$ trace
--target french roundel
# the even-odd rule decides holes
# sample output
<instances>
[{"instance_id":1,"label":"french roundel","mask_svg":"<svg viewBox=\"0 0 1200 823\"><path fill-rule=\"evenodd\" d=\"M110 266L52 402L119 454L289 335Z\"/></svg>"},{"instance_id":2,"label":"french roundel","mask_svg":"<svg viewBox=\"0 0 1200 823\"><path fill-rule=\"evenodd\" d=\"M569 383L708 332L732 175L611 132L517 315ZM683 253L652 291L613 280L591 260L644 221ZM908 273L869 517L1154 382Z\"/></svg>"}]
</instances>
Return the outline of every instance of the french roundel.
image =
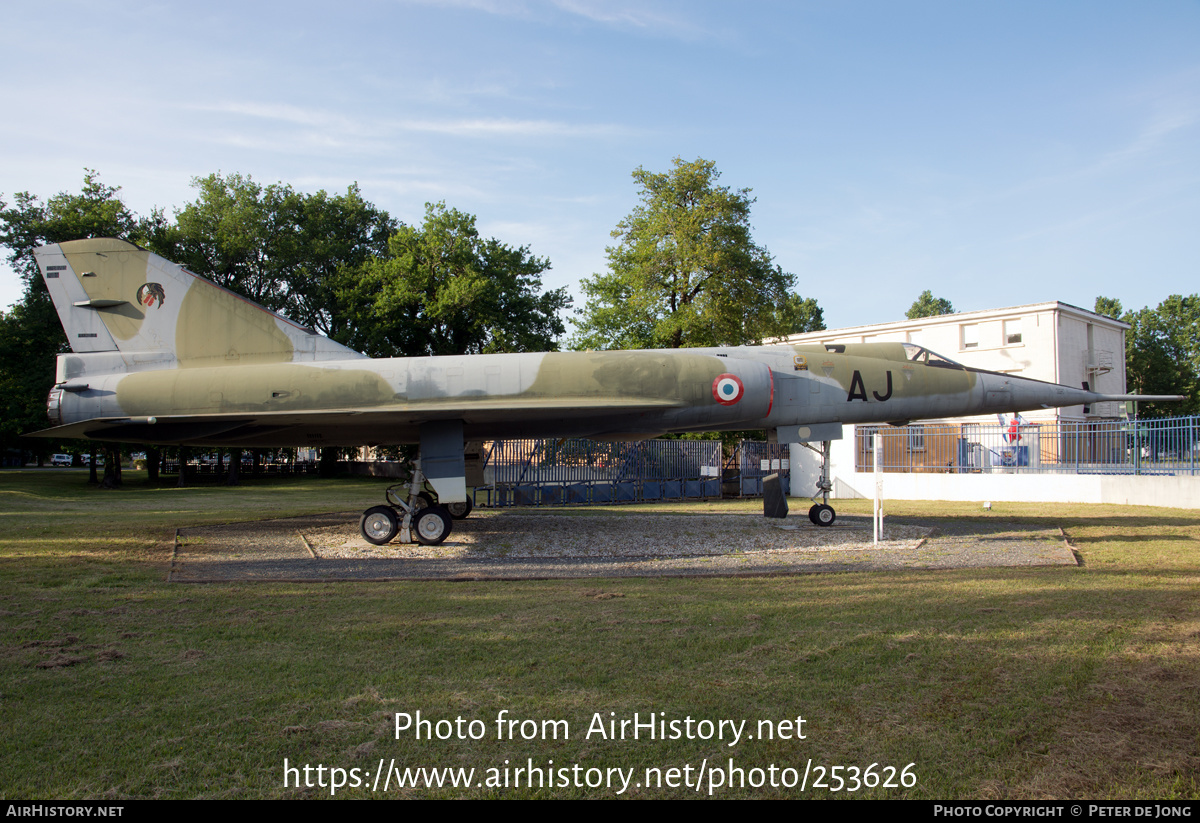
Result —
<instances>
[{"instance_id":1,"label":"french roundel","mask_svg":"<svg viewBox=\"0 0 1200 823\"><path fill-rule=\"evenodd\" d=\"M722 405L733 405L741 399L744 393L744 386L741 380L733 374L725 373L715 378L712 387L712 392L715 400Z\"/></svg>"}]
</instances>

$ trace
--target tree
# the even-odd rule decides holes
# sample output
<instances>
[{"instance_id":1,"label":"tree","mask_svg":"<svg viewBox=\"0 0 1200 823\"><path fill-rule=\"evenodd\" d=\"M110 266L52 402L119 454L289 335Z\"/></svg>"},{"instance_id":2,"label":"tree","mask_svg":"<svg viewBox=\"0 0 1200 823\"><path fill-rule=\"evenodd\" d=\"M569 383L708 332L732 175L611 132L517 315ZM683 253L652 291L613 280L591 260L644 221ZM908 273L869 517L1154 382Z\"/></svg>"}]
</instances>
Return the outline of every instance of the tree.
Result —
<instances>
[{"instance_id":1,"label":"tree","mask_svg":"<svg viewBox=\"0 0 1200 823\"><path fill-rule=\"evenodd\" d=\"M1194 414L1200 411L1200 295L1183 296L1171 295L1154 309L1144 308L1136 312L1128 312L1121 318L1132 326L1126 334L1127 383L1131 392L1146 394L1181 394L1186 396L1186 401L1175 403L1144 403L1139 406L1139 414L1146 417L1161 417Z\"/></svg>"},{"instance_id":2,"label":"tree","mask_svg":"<svg viewBox=\"0 0 1200 823\"><path fill-rule=\"evenodd\" d=\"M401 226L390 238L386 252L355 269L342 268L337 301L349 320L339 342L375 357L552 350L565 329L558 313L571 304L565 288L541 292L541 273L550 268L549 260L532 256L527 247L512 248L495 239L481 239L475 224L475 217L439 204L427 204L422 227Z\"/></svg>"},{"instance_id":3,"label":"tree","mask_svg":"<svg viewBox=\"0 0 1200 823\"><path fill-rule=\"evenodd\" d=\"M1168 417L1200 413L1200 295L1171 295L1153 309L1147 307L1137 311L1128 311L1118 317L1122 307L1118 300L1099 296L1095 303L1095 312L1127 322L1131 327L1126 333L1126 381L1129 392L1141 394L1185 394L1185 401L1173 403L1141 403L1138 410L1142 417Z\"/></svg>"},{"instance_id":4,"label":"tree","mask_svg":"<svg viewBox=\"0 0 1200 823\"><path fill-rule=\"evenodd\" d=\"M136 242L142 240L147 224L135 216L120 199L120 189L102 184L96 171L86 168L80 193L59 192L44 203L28 192L16 193L12 208L0 198L0 244L8 249L8 262L24 281L25 291L21 302L0 316L0 389L3 393L4 414L0 426L0 435L7 446L19 435L47 427L46 398L54 380L56 354L69 350L66 338L31 251L41 245L91 237L116 237ZM41 457L57 446L51 440L22 441Z\"/></svg>"},{"instance_id":5,"label":"tree","mask_svg":"<svg viewBox=\"0 0 1200 823\"><path fill-rule=\"evenodd\" d=\"M174 226L161 221L149 242L154 251L270 309L334 337L347 330L336 303L336 287L339 269L359 266L374 255L382 255L397 224L388 214L363 199L357 185L350 185L344 195L330 195L322 190L310 196L279 182L264 187L248 176L214 174L192 180L200 197L177 212Z\"/></svg>"},{"instance_id":6,"label":"tree","mask_svg":"<svg viewBox=\"0 0 1200 823\"><path fill-rule=\"evenodd\" d=\"M607 249L609 271L581 282L588 301L578 315L573 346L580 348L636 348L755 344L821 322L819 307L791 293L795 278L773 263L770 253L751 239L749 189L732 190L715 184L720 175L713 162L701 159L689 163L675 157L671 171L659 175L639 167L632 176L640 188L640 204L611 232L618 244Z\"/></svg>"},{"instance_id":7,"label":"tree","mask_svg":"<svg viewBox=\"0 0 1200 823\"><path fill-rule=\"evenodd\" d=\"M0 312L0 448L22 447L33 451L41 458L55 450L55 443L37 440L17 441L22 435L49 427L46 410L46 399L54 380L54 357L59 351L59 343L66 340L56 317L46 318L41 311L31 311L27 302L21 302L7 312Z\"/></svg>"},{"instance_id":8,"label":"tree","mask_svg":"<svg viewBox=\"0 0 1200 823\"><path fill-rule=\"evenodd\" d=\"M954 309L950 301L944 298L935 298L930 290L924 290L906 313L907 319L914 319L952 314L954 313Z\"/></svg>"},{"instance_id":9,"label":"tree","mask_svg":"<svg viewBox=\"0 0 1200 823\"><path fill-rule=\"evenodd\" d=\"M823 317L823 311L818 305L814 298L802 298L798 295L790 294L785 302L778 308L778 322L782 335L800 334L809 332L822 330L826 328Z\"/></svg>"},{"instance_id":10,"label":"tree","mask_svg":"<svg viewBox=\"0 0 1200 823\"><path fill-rule=\"evenodd\" d=\"M1095 313L1114 319L1120 320L1122 315L1122 305L1119 299L1098 296L1095 301L1094 308Z\"/></svg>"},{"instance_id":11,"label":"tree","mask_svg":"<svg viewBox=\"0 0 1200 823\"><path fill-rule=\"evenodd\" d=\"M85 169L83 187L79 194L60 192L44 203L27 191L14 194L15 204L11 209L0 199L0 244L9 249L8 262L24 280L27 295L33 292L45 295L45 289L32 254L34 248L47 244L94 237L113 237L141 243L145 233L145 224L124 205L119 196L120 188L103 185L96 170Z\"/></svg>"}]
</instances>

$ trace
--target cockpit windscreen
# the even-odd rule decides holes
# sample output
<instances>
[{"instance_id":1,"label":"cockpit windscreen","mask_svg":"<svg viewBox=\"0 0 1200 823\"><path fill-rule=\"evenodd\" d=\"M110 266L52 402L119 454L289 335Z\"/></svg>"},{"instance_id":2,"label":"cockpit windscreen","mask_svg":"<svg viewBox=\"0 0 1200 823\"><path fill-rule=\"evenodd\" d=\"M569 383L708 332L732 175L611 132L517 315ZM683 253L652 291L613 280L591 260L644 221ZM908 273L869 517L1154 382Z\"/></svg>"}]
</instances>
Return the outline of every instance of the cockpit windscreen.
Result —
<instances>
[{"instance_id":1,"label":"cockpit windscreen","mask_svg":"<svg viewBox=\"0 0 1200 823\"><path fill-rule=\"evenodd\" d=\"M907 360L914 362L919 362L931 366L961 370L965 368L960 364L915 344L909 343L903 343Z\"/></svg>"}]
</instances>

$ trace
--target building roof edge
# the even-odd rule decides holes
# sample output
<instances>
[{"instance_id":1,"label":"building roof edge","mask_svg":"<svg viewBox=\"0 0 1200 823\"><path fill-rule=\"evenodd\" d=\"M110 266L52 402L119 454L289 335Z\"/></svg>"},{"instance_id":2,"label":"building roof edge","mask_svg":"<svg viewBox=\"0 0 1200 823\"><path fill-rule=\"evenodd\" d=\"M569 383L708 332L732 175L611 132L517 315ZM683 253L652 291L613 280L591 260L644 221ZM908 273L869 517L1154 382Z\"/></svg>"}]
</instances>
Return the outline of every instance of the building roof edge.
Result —
<instances>
[{"instance_id":1,"label":"building roof edge","mask_svg":"<svg viewBox=\"0 0 1200 823\"><path fill-rule=\"evenodd\" d=\"M1000 319L1006 316L1046 312L1055 312L1074 315L1093 322L1097 321L1125 330L1131 328L1128 323L1061 301L1050 301L1039 303L965 312L882 323L847 327L790 335L780 342L790 343L819 341L832 335L861 334L876 334L941 325L968 323L988 319Z\"/></svg>"}]
</instances>

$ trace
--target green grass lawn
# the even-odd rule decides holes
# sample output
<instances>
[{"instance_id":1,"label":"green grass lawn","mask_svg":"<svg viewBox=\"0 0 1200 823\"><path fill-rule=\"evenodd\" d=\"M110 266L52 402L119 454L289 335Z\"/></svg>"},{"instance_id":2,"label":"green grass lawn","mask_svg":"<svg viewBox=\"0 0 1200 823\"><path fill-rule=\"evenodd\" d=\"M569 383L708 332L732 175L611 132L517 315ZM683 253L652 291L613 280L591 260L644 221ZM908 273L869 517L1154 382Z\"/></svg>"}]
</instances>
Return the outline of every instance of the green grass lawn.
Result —
<instances>
[{"instance_id":1,"label":"green grass lawn","mask_svg":"<svg viewBox=\"0 0 1200 823\"><path fill-rule=\"evenodd\" d=\"M495 787L381 789L373 796L614 796L619 788L557 785L634 770L624 797L707 796L715 765L766 786L714 787L715 797L826 796L937 798L1200 798L1200 512L1117 506L999 504L987 515L970 503L889 503L889 513L954 520L1022 520L1063 527L1083 561L1077 568L849 573L763 578L467 582L166 584L170 545L175 527L362 508L382 502L383 481L298 479L182 489L145 487L142 474L127 472L125 489L105 492L86 485L87 472L45 469L0 472L0 790L6 798L247 797L329 796L329 789L284 787L284 765L358 769L372 783L378 767L475 768L473 782L500 781ZM634 718L672 720L746 721L742 739L608 739L588 730L593 722ZM411 730L395 736L396 712L427 719L481 721L482 739L416 740ZM757 501L610 509L614 516L653 516L655 511L758 511ZM758 723L804 718L804 739L759 739ZM554 787L513 788L514 770L531 762L553 776ZM890 766L912 787L851 786L872 763L877 778ZM499 713L538 731L536 739L496 739ZM703 786L644 786L645 772L692 782L704 767ZM542 739L541 721L565 720L569 737ZM838 512L869 512L870 501L841 501ZM806 791L769 783L778 783L809 773ZM345 788L336 797L368 797L370 788Z\"/></svg>"}]
</instances>

